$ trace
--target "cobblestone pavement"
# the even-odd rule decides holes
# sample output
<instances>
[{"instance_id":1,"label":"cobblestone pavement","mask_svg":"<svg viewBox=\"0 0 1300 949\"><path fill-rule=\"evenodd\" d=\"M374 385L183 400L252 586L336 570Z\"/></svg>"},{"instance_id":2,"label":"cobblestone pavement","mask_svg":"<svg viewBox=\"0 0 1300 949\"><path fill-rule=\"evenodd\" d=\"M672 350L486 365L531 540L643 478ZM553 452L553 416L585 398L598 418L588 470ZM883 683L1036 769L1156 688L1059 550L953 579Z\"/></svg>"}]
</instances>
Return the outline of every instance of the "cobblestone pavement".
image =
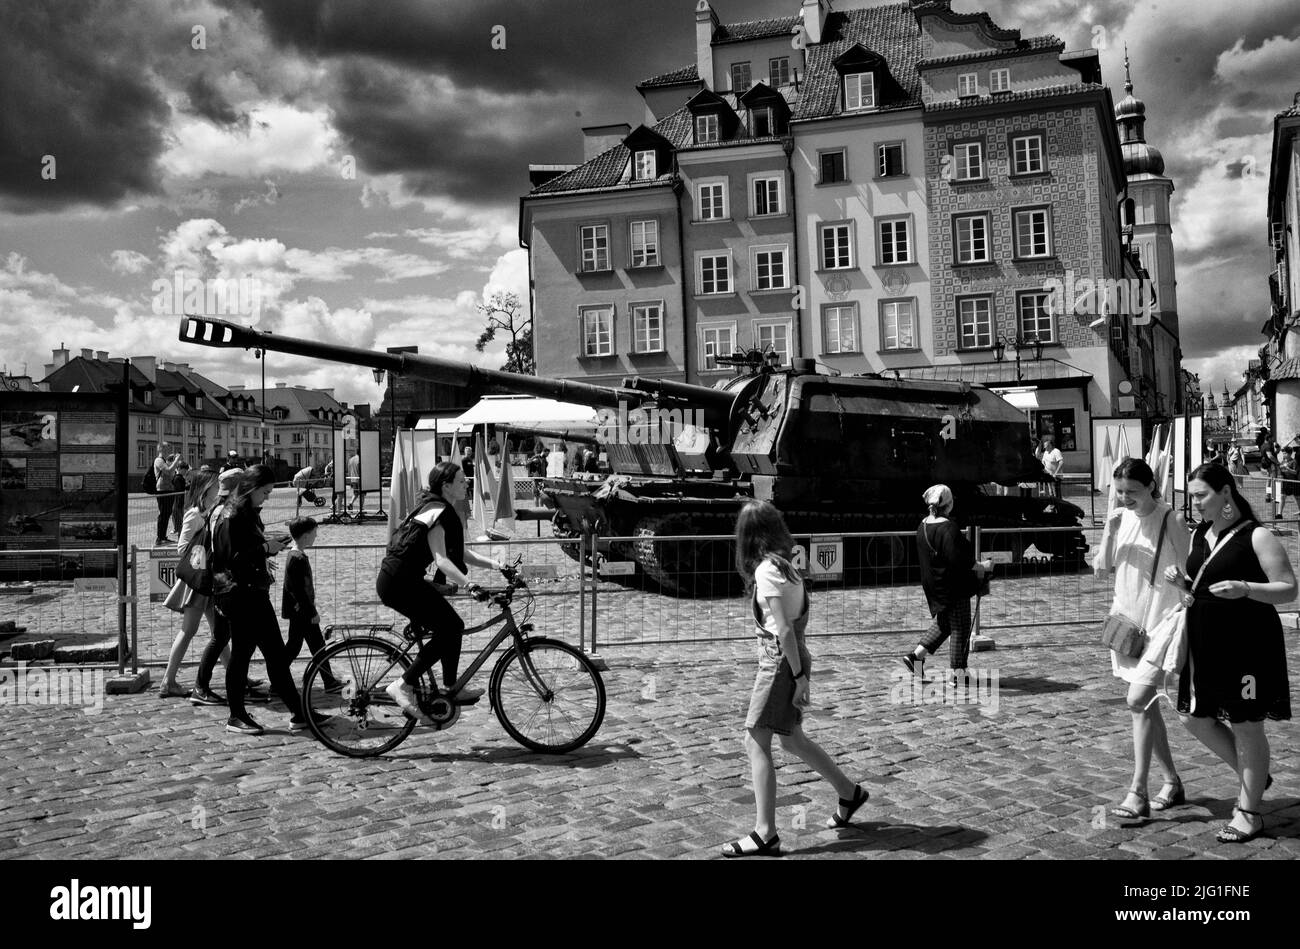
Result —
<instances>
[{"instance_id":1,"label":"cobblestone pavement","mask_svg":"<svg viewBox=\"0 0 1300 949\"><path fill-rule=\"evenodd\" d=\"M753 669L751 647L741 642L657 647L623 647L607 650L609 706L601 733L585 748L561 758L534 755L513 744L483 702L443 734L420 729L388 759L358 762L335 756L309 738L287 732L287 713L275 705L252 712L273 730L258 739L224 733L224 709L198 709L156 693L109 697L97 716L64 706L0 706L0 857L495 857L550 856L714 858L719 844L752 828L752 794L740 737ZM902 634L815 638L814 710L806 730L873 794L852 830L822 830L835 795L813 772L780 751L778 816L783 843L792 857L930 858L1293 859L1300 856L1300 746L1292 723L1269 723L1276 783L1264 804L1267 835L1242 847L1214 843L1213 831L1230 814L1233 776L1169 716L1172 741L1190 798L1188 805L1130 826L1118 826L1104 811L1121 797L1131 774L1130 717L1092 629L1042 628L999 633L997 650L973 656L998 670L998 687L978 704L913 704L898 700L892 657L912 643ZM1292 633L1287 642L1293 681L1300 677L1300 640Z\"/></svg>"}]
</instances>

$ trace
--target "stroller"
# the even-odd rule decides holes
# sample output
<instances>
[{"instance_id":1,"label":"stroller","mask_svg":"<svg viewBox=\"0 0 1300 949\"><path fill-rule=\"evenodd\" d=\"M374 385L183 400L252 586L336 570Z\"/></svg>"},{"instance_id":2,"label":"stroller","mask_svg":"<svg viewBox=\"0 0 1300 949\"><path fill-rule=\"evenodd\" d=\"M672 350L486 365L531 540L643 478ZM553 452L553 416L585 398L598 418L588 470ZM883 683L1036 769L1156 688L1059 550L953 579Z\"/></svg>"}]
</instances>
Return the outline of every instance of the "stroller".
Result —
<instances>
[{"instance_id":1,"label":"stroller","mask_svg":"<svg viewBox=\"0 0 1300 949\"><path fill-rule=\"evenodd\" d=\"M323 507L326 503L326 499L320 496L310 487L305 487L300 494L300 500L313 504L318 507Z\"/></svg>"}]
</instances>

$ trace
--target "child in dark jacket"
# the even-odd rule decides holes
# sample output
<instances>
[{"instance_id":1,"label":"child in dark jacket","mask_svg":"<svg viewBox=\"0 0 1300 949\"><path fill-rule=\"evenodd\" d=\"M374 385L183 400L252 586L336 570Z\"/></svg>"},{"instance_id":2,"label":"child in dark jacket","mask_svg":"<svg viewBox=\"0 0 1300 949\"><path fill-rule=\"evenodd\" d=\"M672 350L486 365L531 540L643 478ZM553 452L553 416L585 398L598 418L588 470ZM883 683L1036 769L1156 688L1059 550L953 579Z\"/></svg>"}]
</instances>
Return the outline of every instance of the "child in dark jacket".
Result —
<instances>
[{"instance_id":1,"label":"child in dark jacket","mask_svg":"<svg viewBox=\"0 0 1300 949\"><path fill-rule=\"evenodd\" d=\"M289 522L289 531L293 541L287 555L282 600L282 617L290 622L286 647L289 663L298 657L304 642L313 656L325 647L320 625L320 617L316 608L312 569L305 551L315 544L318 524L312 517L298 517ZM326 692L338 692L342 687L327 664L321 673Z\"/></svg>"}]
</instances>

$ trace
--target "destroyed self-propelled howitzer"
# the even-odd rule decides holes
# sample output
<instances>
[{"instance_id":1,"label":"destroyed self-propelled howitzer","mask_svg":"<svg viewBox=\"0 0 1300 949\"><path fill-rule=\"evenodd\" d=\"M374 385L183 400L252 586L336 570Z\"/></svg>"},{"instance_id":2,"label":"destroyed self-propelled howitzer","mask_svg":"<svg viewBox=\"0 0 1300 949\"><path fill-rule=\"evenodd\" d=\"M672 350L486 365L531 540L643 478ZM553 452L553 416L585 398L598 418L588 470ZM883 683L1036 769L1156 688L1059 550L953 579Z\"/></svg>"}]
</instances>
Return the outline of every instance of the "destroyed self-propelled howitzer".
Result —
<instances>
[{"instance_id":1,"label":"destroyed self-propelled howitzer","mask_svg":"<svg viewBox=\"0 0 1300 949\"><path fill-rule=\"evenodd\" d=\"M795 359L790 369L778 369L761 359L743 359L740 373L715 387L640 378L625 379L619 388L480 369L468 364L408 353L383 353L280 336L206 318L184 317L180 338L205 345L254 347L338 361L486 391L536 395L598 407L597 436L605 446L613 476L544 479L540 493L560 535L597 534L606 559L631 561L666 591L703 593L732 587L735 575L731 544L724 540L690 541L677 538L731 534L739 508L751 497L769 500L782 510L793 533L804 536L913 531L924 510L919 496L931 483L947 483L955 495L957 516L962 525L1020 530L988 535L982 549L1004 549L1017 559L1030 546L1058 562L1080 563L1088 547L1079 526L1083 511L1069 502L986 491L984 485L1042 481L1042 468L1031 453L1025 414L985 388L964 383L818 374L812 360ZM840 573L864 581L914 562L911 538L882 536L844 544Z\"/></svg>"}]
</instances>

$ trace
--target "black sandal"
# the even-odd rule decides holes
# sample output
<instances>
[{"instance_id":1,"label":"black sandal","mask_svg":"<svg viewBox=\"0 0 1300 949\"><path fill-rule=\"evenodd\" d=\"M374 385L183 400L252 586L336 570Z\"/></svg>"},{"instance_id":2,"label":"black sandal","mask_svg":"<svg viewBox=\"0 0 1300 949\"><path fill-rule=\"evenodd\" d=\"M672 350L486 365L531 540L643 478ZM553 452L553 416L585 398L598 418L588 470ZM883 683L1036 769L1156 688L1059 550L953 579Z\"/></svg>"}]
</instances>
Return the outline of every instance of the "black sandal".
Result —
<instances>
[{"instance_id":1,"label":"black sandal","mask_svg":"<svg viewBox=\"0 0 1300 949\"><path fill-rule=\"evenodd\" d=\"M868 801L870 796L869 792L862 789L860 785L855 785L854 796L853 800L839 799L839 806L846 809L846 816L841 818L837 812L831 816L826 823L827 828L839 828L852 826L852 818L856 811Z\"/></svg>"},{"instance_id":2,"label":"black sandal","mask_svg":"<svg viewBox=\"0 0 1300 949\"><path fill-rule=\"evenodd\" d=\"M1223 826L1216 835L1216 840L1222 843L1229 843L1240 844L1249 842L1259 836L1264 831L1264 823L1260 812L1245 809L1234 805L1234 813L1239 813L1250 816L1260 818L1260 825L1259 829L1246 833L1238 830L1229 823Z\"/></svg>"},{"instance_id":3,"label":"black sandal","mask_svg":"<svg viewBox=\"0 0 1300 949\"><path fill-rule=\"evenodd\" d=\"M727 858L757 856L781 857L779 834L773 836L771 840L764 842L755 830L748 837L735 840L722 846L722 855ZM755 849L749 850L743 849L743 843L748 840L755 844Z\"/></svg>"}]
</instances>

